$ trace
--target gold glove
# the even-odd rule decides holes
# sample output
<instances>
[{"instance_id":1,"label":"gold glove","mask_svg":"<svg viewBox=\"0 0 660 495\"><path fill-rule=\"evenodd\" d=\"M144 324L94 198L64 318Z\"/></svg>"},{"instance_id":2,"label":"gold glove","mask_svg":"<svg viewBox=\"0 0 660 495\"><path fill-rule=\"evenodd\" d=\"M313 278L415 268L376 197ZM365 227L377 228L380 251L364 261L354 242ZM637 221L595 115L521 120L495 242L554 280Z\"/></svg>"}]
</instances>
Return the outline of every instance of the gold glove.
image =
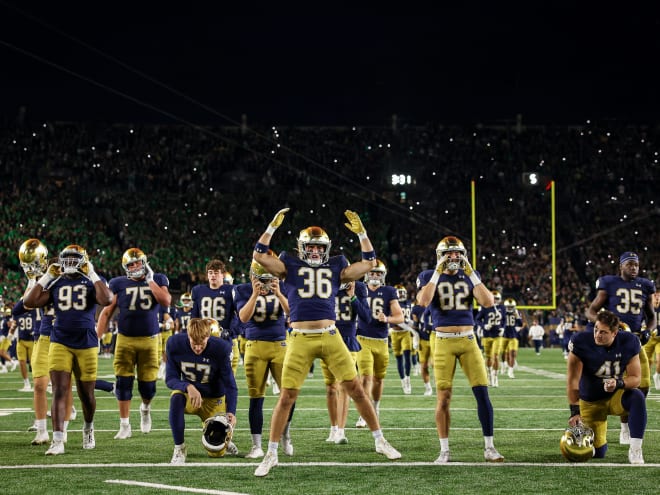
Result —
<instances>
[{"instance_id":1,"label":"gold glove","mask_svg":"<svg viewBox=\"0 0 660 495\"><path fill-rule=\"evenodd\" d=\"M350 223L345 223L345 226L354 233L358 235L362 234L366 234L366 230L362 223L361 219L356 212L347 209L344 213Z\"/></svg>"},{"instance_id":2,"label":"gold glove","mask_svg":"<svg viewBox=\"0 0 660 495\"><path fill-rule=\"evenodd\" d=\"M285 215L290 209L291 208L284 208L280 210L279 210L269 225L271 228L275 229L279 227L280 227L283 222Z\"/></svg>"}]
</instances>

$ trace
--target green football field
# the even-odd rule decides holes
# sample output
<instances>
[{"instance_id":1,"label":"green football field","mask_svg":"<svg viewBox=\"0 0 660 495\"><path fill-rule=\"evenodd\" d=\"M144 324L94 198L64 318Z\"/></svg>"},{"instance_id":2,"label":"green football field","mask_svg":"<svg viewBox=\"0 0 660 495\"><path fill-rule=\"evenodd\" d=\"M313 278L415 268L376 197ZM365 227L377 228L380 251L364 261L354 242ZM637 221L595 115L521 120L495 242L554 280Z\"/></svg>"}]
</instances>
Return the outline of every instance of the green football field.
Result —
<instances>
[{"instance_id":1,"label":"green football field","mask_svg":"<svg viewBox=\"0 0 660 495\"><path fill-rule=\"evenodd\" d=\"M187 416L188 464L178 467L169 466L173 445L168 423L168 390L161 381L152 408L153 432L140 434L138 404L134 397L131 419L134 437L126 440L113 440L119 424L116 400L108 393L97 391L96 450L84 451L81 446L82 413L71 423L65 455L45 457L46 446L30 446L34 433L26 431L33 421L32 394L17 391L23 385L18 371L0 376L0 418L1 492L6 494L97 493L127 494L178 493L228 494L424 494L447 493L465 494L576 493L657 493L660 480L660 392L652 390L648 398L648 426L644 442L645 466L629 466L626 446L618 445L619 419L611 418L608 435L609 449L606 459L576 465L565 462L559 450L559 441L569 413L565 394L565 362L559 349L545 349L539 357L530 349L521 349L515 379L500 376L500 388L490 390L495 413L495 445L505 458L504 464L489 464L483 461L483 442L473 397L460 368L457 373L452 404L452 425L450 435L451 463L442 467L432 464L440 451L434 421L435 397L424 397L421 377L412 376L413 395L403 395L392 355L380 412L381 422L387 439L402 453L402 460L390 461L375 452L370 431L354 428L357 415L353 407L350 411L346 446L325 443L329 430L323 381L318 360L314 377L307 379L298 401L292 427L294 457L286 457L280 450L280 465L264 478L253 477L257 461L238 457L209 459L201 444L201 426L196 417ZM238 425L233 438L243 455L251 446L247 415L248 403L242 366L238 369L239 390ZM264 450L272 407L277 399L269 388L265 406ZM111 360L100 358L99 377L113 380Z\"/></svg>"}]
</instances>

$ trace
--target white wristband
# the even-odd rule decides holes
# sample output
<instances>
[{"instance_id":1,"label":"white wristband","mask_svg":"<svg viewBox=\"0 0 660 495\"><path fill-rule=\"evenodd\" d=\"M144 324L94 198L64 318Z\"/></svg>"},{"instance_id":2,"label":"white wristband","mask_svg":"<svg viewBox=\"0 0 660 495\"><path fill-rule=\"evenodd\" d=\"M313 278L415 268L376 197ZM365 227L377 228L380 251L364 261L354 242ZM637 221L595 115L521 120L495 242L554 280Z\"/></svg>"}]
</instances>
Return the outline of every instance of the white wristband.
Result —
<instances>
[{"instance_id":1,"label":"white wristband","mask_svg":"<svg viewBox=\"0 0 660 495\"><path fill-rule=\"evenodd\" d=\"M368 238L366 231L365 231L358 234L358 239L361 241Z\"/></svg>"},{"instance_id":2,"label":"white wristband","mask_svg":"<svg viewBox=\"0 0 660 495\"><path fill-rule=\"evenodd\" d=\"M38 281L37 283L41 285L43 288L47 288L50 283L53 279L53 278L49 273L45 273Z\"/></svg>"},{"instance_id":3,"label":"white wristband","mask_svg":"<svg viewBox=\"0 0 660 495\"><path fill-rule=\"evenodd\" d=\"M273 227L273 226L269 224L265 232L270 235L272 236L277 229L277 227Z\"/></svg>"},{"instance_id":4,"label":"white wristband","mask_svg":"<svg viewBox=\"0 0 660 495\"><path fill-rule=\"evenodd\" d=\"M94 283L95 283L101 280L99 276L96 272L92 272L88 277Z\"/></svg>"},{"instance_id":5,"label":"white wristband","mask_svg":"<svg viewBox=\"0 0 660 495\"><path fill-rule=\"evenodd\" d=\"M433 283L433 284L437 285L439 280L440 274L439 272L435 271L430 280L429 279L429 283Z\"/></svg>"},{"instance_id":6,"label":"white wristband","mask_svg":"<svg viewBox=\"0 0 660 495\"><path fill-rule=\"evenodd\" d=\"M478 275L473 270L472 274L470 274L469 278L473 285L474 286L476 287L478 285L482 283L482 282Z\"/></svg>"}]
</instances>

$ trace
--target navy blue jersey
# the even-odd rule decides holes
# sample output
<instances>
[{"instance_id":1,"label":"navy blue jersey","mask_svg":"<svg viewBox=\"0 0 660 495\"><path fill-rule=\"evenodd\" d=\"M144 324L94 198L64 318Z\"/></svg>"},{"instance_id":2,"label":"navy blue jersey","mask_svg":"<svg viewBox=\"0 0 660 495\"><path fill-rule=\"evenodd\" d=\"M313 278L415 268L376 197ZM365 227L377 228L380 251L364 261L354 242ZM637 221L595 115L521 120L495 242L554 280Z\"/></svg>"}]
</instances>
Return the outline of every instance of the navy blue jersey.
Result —
<instances>
[{"instance_id":1,"label":"navy blue jersey","mask_svg":"<svg viewBox=\"0 0 660 495\"><path fill-rule=\"evenodd\" d=\"M510 312L505 310L504 317L504 332L503 336L506 338L517 338L518 332L517 328L522 328L522 317L517 309L513 308Z\"/></svg>"},{"instance_id":2,"label":"navy blue jersey","mask_svg":"<svg viewBox=\"0 0 660 495\"><path fill-rule=\"evenodd\" d=\"M583 367L579 385L579 395L581 399L591 402L611 397L614 392L605 392L604 387L604 380L612 378L622 379L627 366L631 359L641 351L641 345L639 340L632 332L619 331L610 347L596 345L593 332L584 331L575 333L569 344L568 349L582 361Z\"/></svg>"},{"instance_id":3,"label":"navy blue jersey","mask_svg":"<svg viewBox=\"0 0 660 495\"><path fill-rule=\"evenodd\" d=\"M157 335L160 331L158 321L158 314L160 307L153 294L146 280L135 280L124 276L110 279L109 288L117 298L117 306L119 310L118 323L118 333L132 337ZM158 285L168 287L169 282L166 276L160 273L154 273L154 280Z\"/></svg>"},{"instance_id":4,"label":"navy blue jersey","mask_svg":"<svg viewBox=\"0 0 660 495\"><path fill-rule=\"evenodd\" d=\"M167 358L166 367L166 385L173 390L178 390L185 393L188 385L193 384L204 398L215 398L225 396L226 408L228 413L236 414L237 400L237 388L231 365L232 355L232 343L211 335L204 351L198 355L194 353L191 347L187 333L179 333L168 339L166 349Z\"/></svg>"},{"instance_id":5,"label":"navy blue jersey","mask_svg":"<svg viewBox=\"0 0 660 495\"><path fill-rule=\"evenodd\" d=\"M439 278L435 292L430 304L432 321L436 327L459 326L474 326L474 318L472 308L473 291L474 285L462 269L453 275L442 273ZM418 291L428 283L435 271L434 269L424 270L418 277L417 282Z\"/></svg>"},{"instance_id":6,"label":"navy blue jersey","mask_svg":"<svg viewBox=\"0 0 660 495\"><path fill-rule=\"evenodd\" d=\"M286 339L286 316L281 306L279 299L274 293L271 292L265 295L257 295L254 313L250 319L241 326L245 337L249 340L280 341ZM238 312L242 309L251 297L253 292L253 287L251 283L247 283L234 286L234 300ZM271 283L278 283L276 280Z\"/></svg>"},{"instance_id":7,"label":"navy blue jersey","mask_svg":"<svg viewBox=\"0 0 660 495\"><path fill-rule=\"evenodd\" d=\"M483 329L483 337L488 338L496 338L500 336L500 330L503 329L503 314L505 313L503 305L496 305L487 308L482 307L475 317L476 323L480 324Z\"/></svg>"},{"instance_id":8,"label":"navy blue jersey","mask_svg":"<svg viewBox=\"0 0 660 495\"><path fill-rule=\"evenodd\" d=\"M39 329L41 324L42 314L39 308L28 310L24 307L22 298L12 309L12 316L16 323L16 328L18 331L18 340L27 340L29 341L38 340L39 334Z\"/></svg>"},{"instance_id":9,"label":"navy blue jersey","mask_svg":"<svg viewBox=\"0 0 660 495\"><path fill-rule=\"evenodd\" d=\"M335 299L336 318L335 323L349 351L354 352L360 351L361 347L356 338L357 326L357 318L359 314L361 318L370 319L371 315L370 310L368 305L366 284L362 282L355 282L354 295L355 299L353 302L344 289L340 288Z\"/></svg>"},{"instance_id":10,"label":"navy blue jersey","mask_svg":"<svg viewBox=\"0 0 660 495\"><path fill-rule=\"evenodd\" d=\"M418 304L412 305L411 314L413 324L413 328L418 332L420 339L428 341L430 338L430 333L433 329L430 323L430 314L428 308Z\"/></svg>"},{"instance_id":11,"label":"navy blue jersey","mask_svg":"<svg viewBox=\"0 0 660 495\"><path fill-rule=\"evenodd\" d=\"M51 342L58 343L73 348L82 349L98 346L98 339L95 328L96 300L96 291L93 283L85 277L71 278L62 276L49 287L50 297L49 302L52 302L55 313L55 322L51 334ZM99 277L103 283L107 283L104 277Z\"/></svg>"},{"instance_id":12,"label":"navy blue jersey","mask_svg":"<svg viewBox=\"0 0 660 495\"><path fill-rule=\"evenodd\" d=\"M655 291L655 286L654 282L648 279L640 277L627 281L617 275L609 275L598 278L595 289L607 292L607 301L604 307L617 315L621 321L627 324L632 332L639 333L644 319L644 306Z\"/></svg>"},{"instance_id":13,"label":"navy blue jersey","mask_svg":"<svg viewBox=\"0 0 660 495\"><path fill-rule=\"evenodd\" d=\"M55 317L54 314L55 314L52 305L48 304L42 308L42 317L40 326L39 331L39 335L42 336L50 337L51 335Z\"/></svg>"},{"instance_id":14,"label":"navy blue jersey","mask_svg":"<svg viewBox=\"0 0 660 495\"><path fill-rule=\"evenodd\" d=\"M291 256L286 252L282 252L279 257L286 267L287 274L284 282L288 286L286 292L291 312L290 317L291 322L303 321L336 320L335 307L335 298L341 284L340 280L343 269L349 264L343 255L329 257L328 261L318 266L311 266L296 256Z\"/></svg>"},{"instance_id":15,"label":"navy blue jersey","mask_svg":"<svg viewBox=\"0 0 660 495\"><path fill-rule=\"evenodd\" d=\"M381 312L388 316L390 315L390 304L392 300L398 301L398 294L396 289L392 286L382 285L373 291L367 284L367 298L370 310L370 319L366 320L360 317L358 320L358 335L380 339L388 337L388 323L379 321L377 316Z\"/></svg>"},{"instance_id":16,"label":"navy blue jersey","mask_svg":"<svg viewBox=\"0 0 660 495\"><path fill-rule=\"evenodd\" d=\"M233 289L233 285L225 284L216 289L211 288L208 284L203 284L193 287L191 293L193 303L192 318L210 318L215 319L222 328L226 330L230 330L235 313L235 307L232 293Z\"/></svg>"},{"instance_id":17,"label":"navy blue jersey","mask_svg":"<svg viewBox=\"0 0 660 495\"><path fill-rule=\"evenodd\" d=\"M187 327L189 322L192 317L192 308L187 311L183 308L176 308L174 316L174 320L179 320L179 332L187 332Z\"/></svg>"}]
</instances>

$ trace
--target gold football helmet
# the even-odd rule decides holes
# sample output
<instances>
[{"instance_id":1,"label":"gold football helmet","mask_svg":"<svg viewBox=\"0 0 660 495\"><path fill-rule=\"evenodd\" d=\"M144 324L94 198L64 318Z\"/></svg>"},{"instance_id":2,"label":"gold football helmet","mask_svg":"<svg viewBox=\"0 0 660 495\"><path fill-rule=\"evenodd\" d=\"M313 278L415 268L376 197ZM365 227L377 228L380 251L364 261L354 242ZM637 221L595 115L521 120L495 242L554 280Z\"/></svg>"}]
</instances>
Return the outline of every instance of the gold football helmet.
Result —
<instances>
[{"instance_id":1,"label":"gold football helmet","mask_svg":"<svg viewBox=\"0 0 660 495\"><path fill-rule=\"evenodd\" d=\"M271 291L271 285L276 278L275 276L268 272L266 270L260 263L255 260L253 260L250 267L250 276L259 280L263 285L263 290L267 292ZM273 250L270 248L266 254L272 256L276 256Z\"/></svg>"},{"instance_id":2,"label":"gold football helmet","mask_svg":"<svg viewBox=\"0 0 660 495\"><path fill-rule=\"evenodd\" d=\"M502 296L500 292L496 290L493 290L492 292L492 296L493 294L495 304L499 304L502 303Z\"/></svg>"},{"instance_id":3,"label":"gold football helmet","mask_svg":"<svg viewBox=\"0 0 660 495\"><path fill-rule=\"evenodd\" d=\"M187 292L186 292L181 295L180 300L181 306L185 308L192 308L193 304L191 293Z\"/></svg>"},{"instance_id":4,"label":"gold football helmet","mask_svg":"<svg viewBox=\"0 0 660 495\"><path fill-rule=\"evenodd\" d=\"M594 449L593 443L594 439L594 431L580 424L574 427L567 428L561 438L560 443L560 449L563 456L571 462L585 462L592 458Z\"/></svg>"},{"instance_id":5,"label":"gold football helmet","mask_svg":"<svg viewBox=\"0 0 660 495\"><path fill-rule=\"evenodd\" d=\"M223 457L231 440L233 431L232 425L224 415L217 415L205 420L203 426L202 444L207 451L208 457Z\"/></svg>"},{"instance_id":6,"label":"gold football helmet","mask_svg":"<svg viewBox=\"0 0 660 495\"><path fill-rule=\"evenodd\" d=\"M407 299L407 290L403 284L397 284L393 287L397 290L398 300L401 301L406 301Z\"/></svg>"},{"instance_id":7,"label":"gold football helmet","mask_svg":"<svg viewBox=\"0 0 660 495\"><path fill-rule=\"evenodd\" d=\"M385 285L385 281L387 273L387 269L384 263L380 259L376 259L376 266L371 268L369 272L365 276L364 280L367 284L380 286Z\"/></svg>"},{"instance_id":8,"label":"gold football helmet","mask_svg":"<svg viewBox=\"0 0 660 495\"><path fill-rule=\"evenodd\" d=\"M84 248L75 244L66 246L59 254L58 259L63 275L70 275L78 273L82 273L86 274L87 268L87 264L89 260L88 254Z\"/></svg>"},{"instance_id":9,"label":"gold football helmet","mask_svg":"<svg viewBox=\"0 0 660 495\"><path fill-rule=\"evenodd\" d=\"M436 253L438 262L445 254L451 252L458 252L465 257L467 252L461 240L453 236L448 236L440 240L436 248ZM463 260L449 260L446 265L446 269L454 271L453 270L463 269L465 265Z\"/></svg>"},{"instance_id":10,"label":"gold football helmet","mask_svg":"<svg viewBox=\"0 0 660 495\"><path fill-rule=\"evenodd\" d=\"M327 234L322 228L315 226L311 226L300 231L297 241L298 251L298 255L300 259L313 266L318 266L328 261L332 242ZM307 248L314 245L317 246L323 246L323 252L319 254L320 258L314 258L313 252L308 253Z\"/></svg>"},{"instance_id":11,"label":"gold football helmet","mask_svg":"<svg viewBox=\"0 0 660 495\"><path fill-rule=\"evenodd\" d=\"M227 271L225 271L223 275L223 284L229 285L233 285L234 283L234 279L231 273Z\"/></svg>"},{"instance_id":12,"label":"gold football helmet","mask_svg":"<svg viewBox=\"0 0 660 495\"><path fill-rule=\"evenodd\" d=\"M124 253L122 257L122 266L124 269L128 278L135 279L141 279L146 273L146 269L147 257L141 249L137 248L129 248ZM133 267L129 269L128 265L140 261L141 263L140 267Z\"/></svg>"},{"instance_id":13,"label":"gold football helmet","mask_svg":"<svg viewBox=\"0 0 660 495\"><path fill-rule=\"evenodd\" d=\"M48 267L48 250L44 244L38 239L33 238L25 241L19 248L19 256L20 264L26 275L30 279L35 279L44 274Z\"/></svg>"},{"instance_id":14,"label":"gold football helmet","mask_svg":"<svg viewBox=\"0 0 660 495\"><path fill-rule=\"evenodd\" d=\"M512 298L506 298L504 301L504 305L507 312L513 312L516 308L516 301Z\"/></svg>"}]
</instances>

